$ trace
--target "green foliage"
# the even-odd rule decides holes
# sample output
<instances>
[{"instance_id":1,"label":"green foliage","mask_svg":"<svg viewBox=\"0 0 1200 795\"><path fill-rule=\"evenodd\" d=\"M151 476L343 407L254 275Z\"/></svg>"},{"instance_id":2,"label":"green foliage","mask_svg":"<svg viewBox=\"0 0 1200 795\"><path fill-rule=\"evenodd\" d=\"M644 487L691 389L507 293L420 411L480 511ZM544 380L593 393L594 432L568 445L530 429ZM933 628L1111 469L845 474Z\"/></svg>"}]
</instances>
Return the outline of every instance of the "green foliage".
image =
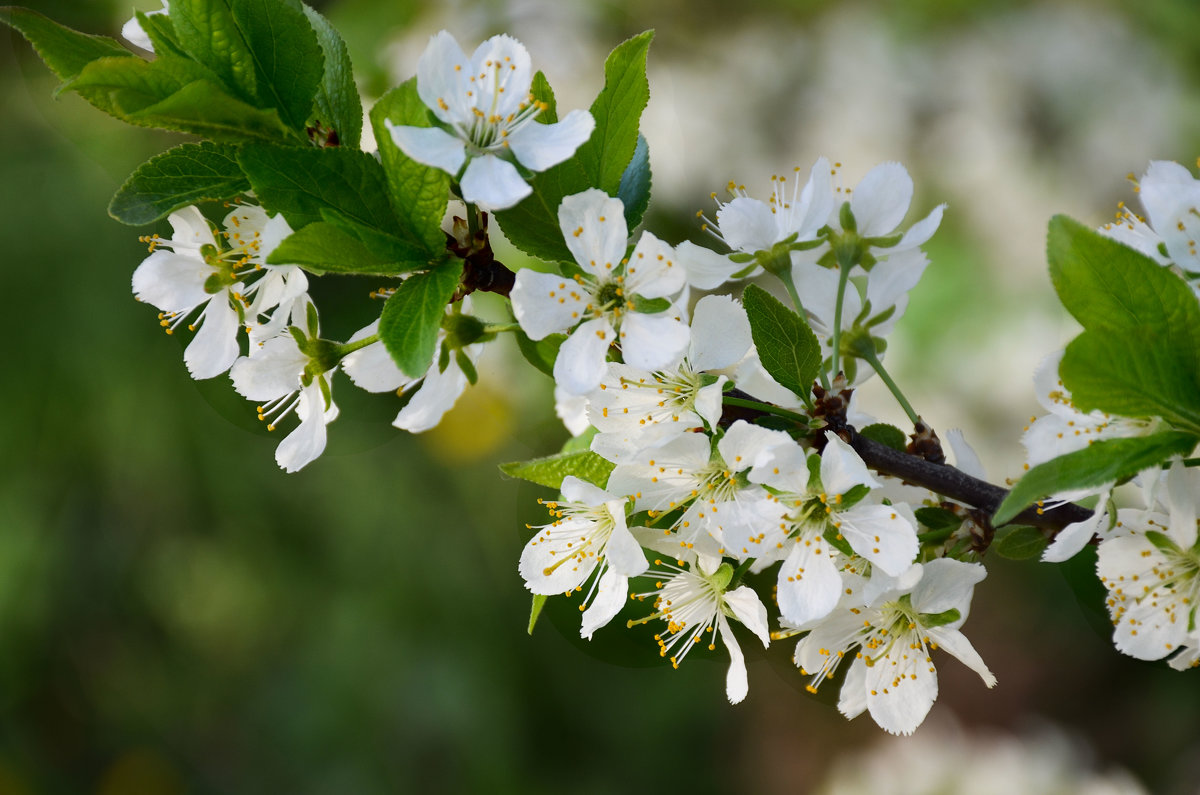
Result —
<instances>
[{"instance_id":1,"label":"green foliage","mask_svg":"<svg viewBox=\"0 0 1200 795\"><path fill-rule=\"evenodd\" d=\"M1022 525L1010 525L998 529L990 546L989 550L1002 557L1013 560L1025 560L1040 557L1049 543L1042 530L1032 526Z\"/></svg>"},{"instance_id":2,"label":"green foliage","mask_svg":"<svg viewBox=\"0 0 1200 795\"><path fill-rule=\"evenodd\" d=\"M927 507L917 508L914 513L921 525L935 531L946 530L954 531L962 524L962 518L951 511L938 507Z\"/></svg>"},{"instance_id":3,"label":"green foliage","mask_svg":"<svg viewBox=\"0 0 1200 795\"><path fill-rule=\"evenodd\" d=\"M649 158L648 144L643 136L639 133L636 147L632 158L623 174L618 188L617 197L623 202L625 219L629 230L634 229L641 221L649 205L652 179Z\"/></svg>"},{"instance_id":4,"label":"green foliage","mask_svg":"<svg viewBox=\"0 0 1200 795\"><path fill-rule=\"evenodd\" d=\"M224 85L246 102L252 102L257 94L257 82L254 58L235 22L233 12L226 0L177 0L171 4L169 15L181 46L190 56L216 74Z\"/></svg>"},{"instance_id":5,"label":"green foliage","mask_svg":"<svg viewBox=\"0 0 1200 795\"><path fill-rule=\"evenodd\" d=\"M416 274L402 282L384 306L380 321L379 332L382 341L399 368L413 379L423 376L432 363L437 346L437 336L447 306L459 285L463 268L461 260L451 260L431 270Z\"/></svg>"},{"instance_id":6,"label":"green foliage","mask_svg":"<svg viewBox=\"0 0 1200 795\"><path fill-rule=\"evenodd\" d=\"M297 8L276 0L232 0L230 4L234 22L253 63L258 107L276 108L285 125L296 130L304 130L313 108L314 100L325 72L323 51L306 15ZM225 0L209 0L205 5L214 8L224 4Z\"/></svg>"},{"instance_id":7,"label":"green foliage","mask_svg":"<svg viewBox=\"0 0 1200 795\"><path fill-rule=\"evenodd\" d=\"M566 476L574 476L602 488L607 484L608 478L615 465L590 450L577 452L563 453L527 461L501 464L499 468L504 474L558 490Z\"/></svg>"},{"instance_id":8,"label":"green foliage","mask_svg":"<svg viewBox=\"0 0 1200 795\"><path fill-rule=\"evenodd\" d=\"M314 112L317 120L337 133L340 145L355 148L360 146L363 117L361 101L353 77L353 69L347 47L341 36L323 16L308 6L304 6L303 10L316 36L324 57L324 69L319 88L316 95Z\"/></svg>"},{"instance_id":9,"label":"green foliage","mask_svg":"<svg viewBox=\"0 0 1200 795\"><path fill-rule=\"evenodd\" d=\"M450 178L445 172L409 159L395 143L384 121L407 126L430 127L427 109L417 93L416 79L412 78L384 95L371 110L370 118L377 141L392 207L413 240L418 241L431 254L445 249L445 237L440 226L448 203Z\"/></svg>"},{"instance_id":10,"label":"green foliage","mask_svg":"<svg viewBox=\"0 0 1200 795\"><path fill-rule=\"evenodd\" d=\"M288 237L273 251L267 261L272 264L293 264L302 266L307 270L319 273L344 273L392 276L410 269L411 263L394 263L375 255L354 233L345 231L334 224L319 222L305 226Z\"/></svg>"},{"instance_id":11,"label":"green foliage","mask_svg":"<svg viewBox=\"0 0 1200 795\"><path fill-rule=\"evenodd\" d=\"M933 614L924 613L919 615L919 620L922 626L928 629L947 625L959 621L962 617L961 613L958 609L952 608L939 613Z\"/></svg>"},{"instance_id":12,"label":"green foliage","mask_svg":"<svg viewBox=\"0 0 1200 795\"><path fill-rule=\"evenodd\" d=\"M134 225L149 224L182 207L204 201L222 201L249 191L250 185L237 163L235 149L231 146L204 142L197 144L185 144L153 157L137 169L117 192L109 206L110 215L123 223Z\"/></svg>"},{"instance_id":13,"label":"green foliage","mask_svg":"<svg viewBox=\"0 0 1200 795\"><path fill-rule=\"evenodd\" d=\"M526 253L547 261L570 261L572 257L563 240L557 217L558 207L564 197L595 187L620 197L623 178L629 173L626 188L634 206L626 209L626 218L640 218L645 209L640 202L648 202L649 183L648 154L644 173L639 163L629 170L638 148L640 116L650 96L645 73L647 52L654 32L647 31L624 42L611 52L605 63L605 85L590 109L597 125L592 135L570 159L530 178L533 193L514 207L496 214L508 239ZM539 84L539 90L549 92L549 86Z\"/></svg>"},{"instance_id":14,"label":"green foliage","mask_svg":"<svg viewBox=\"0 0 1200 795\"><path fill-rule=\"evenodd\" d=\"M534 629L548 598L548 595L536 594L532 597L530 616L527 627L527 634L532 635Z\"/></svg>"},{"instance_id":15,"label":"green foliage","mask_svg":"<svg viewBox=\"0 0 1200 795\"><path fill-rule=\"evenodd\" d=\"M819 343L804 319L757 285L749 285L743 293L743 301L751 327L752 337L764 368L776 381L809 404L812 385L818 374L821 360Z\"/></svg>"},{"instance_id":16,"label":"green foliage","mask_svg":"<svg viewBox=\"0 0 1200 795\"><path fill-rule=\"evenodd\" d=\"M874 423L859 430L859 435L885 445L895 450L903 452L907 449L907 439L903 431L896 427L885 423Z\"/></svg>"},{"instance_id":17,"label":"green foliage","mask_svg":"<svg viewBox=\"0 0 1200 795\"><path fill-rule=\"evenodd\" d=\"M566 334L552 334L538 341L533 341L523 331L517 330L515 334L519 350L526 360L540 371L549 376L553 377L553 367L560 347L567 338Z\"/></svg>"},{"instance_id":18,"label":"green foliage","mask_svg":"<svg viewBox=\"0 0 1200 795\"><path fill-rule=\"evenodd\" d=\"M1076 405L1082 411L1098 410L1130 417L1161 417L1179 428L1200 435L1200 305L1184 281L1149 258L1064 216L1056 216L1050 223L1048 249L1051 277L1062 303L1085 329L1068 347L1058 370Z\"/></svg>"},{"instance_id":19,"label":"green foliage","mask_svg":"<svg viewBox=\"0 0 1200 795\"><path fill-rule=\"evenodd\" d=\"M132 57L132 53L111 38L85 34L59 24L35 11L17 7L1 7L0 20L21 33L30 43L39 56L56 77L65 82L75 78L88 63L101 58L112 57Z\"/></svg>"},{"instance_id":20,"label":"green foliage","mask_svg":"<svg viewBox=\"0 0 1200 795\"><path fill-rule=\"evenodd\" d=\"M993 521L997 525L1006 523L1037 500L1062 491L1099 486L1106 483L1124 481L1145 469L1159 464L1174 456L1186 455L1194 449L1198 440L1194 435L1176 431L1164 431L1150 436L1096 441L1085 448L1051 460L1030 469L1009 493L996 511Z\"/></svg>"}]
</instances>

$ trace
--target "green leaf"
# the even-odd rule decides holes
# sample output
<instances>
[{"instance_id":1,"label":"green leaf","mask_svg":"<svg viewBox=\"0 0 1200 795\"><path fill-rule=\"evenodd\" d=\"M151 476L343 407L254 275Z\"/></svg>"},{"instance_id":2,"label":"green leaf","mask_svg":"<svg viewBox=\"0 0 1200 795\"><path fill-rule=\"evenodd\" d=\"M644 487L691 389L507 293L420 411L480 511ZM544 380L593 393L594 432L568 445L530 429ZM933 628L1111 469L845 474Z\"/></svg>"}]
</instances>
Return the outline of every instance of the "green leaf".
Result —
<instances>
[{"instance_id":1,"label":"green leaf","mask_svg":"<svg viewBox=\"0 0 1200 795\"><path fill-rule=\"evenodd\" d=\"M545 107L536 118L536 122L547 124L558 122L555 96L553 90L543 72L539 70L535 73L531 86L530 93L534 101L543 103Z\"/></svg>"},{"instance_id":2,"label":"green leaf","mask_svg":"<svg viewBox=\"0 0 1200 795\"><path fill-rule=\"evenodd\" d=\"M531 635L549 596L540 594L535 594L532 598L531 610L527 630L527 634Z\"/></svg>"},{"instance_id":3,"label":"green leaf","mask_svg":"<svg viewBox=\"0 0 1200 795\"><path fill-rule=\"evenodd\" d=\"M398 233L399 229L387 200L384 173L378 162L367 153L343 148L311 148L281 147L253 144L242 148L238 159L261 202L270 211L283 213L294 229L325 219L321 210L332 210L355 223L387 233Z\"/></svg>"},{"instance_id":4,"label":"green leaf","mask_svg":"<svg viewBox=\"0 0 1200 795\"><path fill-rule=\"evenodd\" d=\"M499 468L504 474L555 489L560 489L565 476L573 476L602 488L606 485L609 477L615 465L589 450L580 452L564 453L522 462L512 462L501 464Z\"/></svg>"},{"instance_id":5,"label":"green leaf","mask_svg":"<svg viewBox=\"0 0 1200 795\"><path fill-rule=\"evenodd\" d=\"M573 261L573 256L565 243L558 219L558 207L565 196L586 190L589 186L578 161L573 158L531 177L530 182L533 192L514 207L496 213L495 217L509 241L526 254L548 262Z\"/></svg>"},{"instance_id":6,"label":"green leaf","mask_svg":"<svg viewBox=\"0 0 1200 795\"><path fill-rule=\"evenodd\" d=\"M623 202L625 216L628 228L632 230L640 223L649 205L651 189L651 175L648 146L644 137L640 133L637 138L637 144L632 159L623 174L619 186L617 196Z\"/></svg>"},{"instance_id":7,"label":"green leaf","mask_svg":"<svg viewBox=\"0 0 1200 795\"><path fill-rule=\"evenodd\" d=\"M885 445L897 451L904 452L907 448L907 438L902 430L896 427L885 423L875 423L858 430L859 435Z\"/></svg>"},{"instance_id":8,"label":"green leaf","mask_svg":"<svg viewBox=\"0 0 1200 795\"><path fill-rule=\"evenodd\" d=\"M792 391L806 402L810 402L812 385L818 373L821 361L819 342L804 320L758 285L748 285L743 294L743 301L751 327L752 337L764 368L779 384Z\"/></svg>"},{"instance_id":9,"label":"green leaf","mask_svg":"<svg viewBox=\"0 0 1200 795\"><path fill-rule=\"evenodd\" d=\"M392 263L372 253L357 236L328 223L319 222L305 226L288 237L272 252L268 259L269 264L293 264L302 266L307 270L319 273L335 273L391 276L412 269L408 264Z\"/></svg>"},{"instance_id":10,"label":"green leaf","mask_svg":"<svg viewBox=\"0 0 1200 795\"><path fill-rule=\"evenodd\" d=\"M381 315L379 330L380 337L395 362L404 373L414 378L423 376L432 363L437 345L437 335L447 306L459 285L462 273L462 261L457 259L448 262L435 269L413 275L400 284L396 291L387 301Z\"/></svg>"},{"instance_id":11,"label":"green leaf","mask_svg":"<svg viewBox=\"0 0 1200 795\"><path fill-rule=\"evenodd\" d=\"M515 334L519 350L526 360L540 371L553 378L553 367L560 347L567 338L566 334L552 334L536 342L531 339L522 331L518 330Z\"/></svg>"},{"instance_id":12,"label":"green leaf","mask_svg":"<svg viewBox=\"0 0 1200 795\"><path fill-rule=\"evenodd\" d=\"M168 15L164 14L147 14L139 11L135 14L142 29L149 39L158 58L164 55L187 58L188 56L179 43L174 27Z\"/></svg>"},{"instance_id":13,"label":"green leaf","mask_svg":"<svg viewBox=\"0 0 1200 795\"><path fill-rule=\"evenodd\" d=\"M638 132L641 114L649 100L649 85L646 76L646 59L654 31L646 31L616 46L605 61L605 85L590 110L597 126L590 139L581 146L575 156L581 164L589 186L598 187L611 195L617 192L627 165L631 162L638 142Z\"/></svg>"},{"instance_id":14,"label":"green leaf","mask_svg":"<svg viewBox=\"0 0 1200 795\"><path fill-rule=\"evenodd\" d=\"M206 80L197 80L157 103L125 116L125 120L134 124L195 134L217 141L236 143L251 140L272 141L286 138L289 133L282 124L276 111L258 109L227 94L224 89ZM159 58L154 63L161 63L166 58Z\"/></svg>"},{"instance_id":15,"label":"green leaf","mask_svg":"<svg viewBox=\"0 0 1200 795\"><path fill-rule=\"evenodd\" d=\"M85 34L62 25L35 11L18 7L1 7L0 12L0 22L4 22L22 34L30 43L38 55L52 72L63 82L74 79L87 64L97 59L116 56L133 57L133 53L111 38Z\"/></svg>"},{"instance_id":16,"label":"green leaf","mask_svg":"<svg viewBox=\"0 0 1200 795\"><path fill-rule=\"evenodd\" d=\"M448 255L443 251L439 257L432 257L422 249L395 236L353 221L337 211L324 207L320 212L324 221L355 237L375 256L385 261L395 263L400 270L423 269L446 259Z\"/></svg>"},{"instance_id":17,"label":"green leaf","mask_svg":"<svg viewBox=\"0 0 1200 795\"><path fill-rule=\"evenodd\" d=\"M1076 407L1083 411L1097 410L1133 417L1160 416L1178 427L1200 434L1200 305L1184 280L1144 255L1062 215L1051 220L1048 241L1048 256L1052 280L1062 303L1086 329L1067 348L1059 371Z\"/></svg>"},{"instance_id":18,"label":"green leaf","mask_svg":"<svg viewBox=\"0 0 1200 795\"><path fill-rule=\"evenodd\" d=\"M950 511L939 507L922 507L914 511L915 516L922 525L932 530L956 529L962 524L963 519Z\"/></svg>"},{"instance_id":19,"label":"green leaf","mask_svg":"<svg viewBox=\"0 0 1200 795\"><path fill-rule=\"evenodd\" d=\"M227 89L240 99L250 104L255 103L258 88L254 58L236 22L228 0L171 0L169 16L174 27L181 47L194 59L214 72Z\"/></svg>"},{"instance_id":20,"label":"green leaf","mask_svg":"<svg viewBox=\"0 0 1200 795\"><path fill-rule=\"evenodd\" d=\"M384 95L371 110L370 118L377 141L392 207L407 236L422 246L431 254L445 250L446 240L440 226L448 203L450 178L444 171L411 160L396 145L385 122L407 126L430 127L429 113L416 91L416 79L412 78Z\"/></svg>"},{"instance_id":21,"label":"green leaf","mask_svg":"<svg viewBox=\"0 0 1200 795\"><path fill-rule=\"evenodd\" d=\"M1051 460L1030 469L1008 494L996 511L993 521L996 525L1005 524L1034 502L1050 495L1068 490L1095 487L1106 483L1123 481L1174 456L1188 454L1197 446L1197 436L1177 431L1165 431L1150 436L1096 441L1085 448Z\"/></svg>"},{"instance_id":22,"label":"green leaf","mask_svg":"<svg viewBox=\"0 0 1200 795\"><path fill-rule=\"evenodd\" d=\"M1000 556L1012 560L1025 560L1039 557L1048 545L1048 541L1042 530L1033 526L1021 525L1008 525L997 530L989 549Z\"/></svg>"},{"instance_id":23,"label":"green leaf","mask_svg":"<svg viewBox=\"0 0 1200 795\"><path fill-rule=\"evenodd\" d=\"M925 613L919 614L918 620L924 628L929 629L944 626L960 620L962 616L960 611L954 607L947 610L936 614Z\"/></svg>"},{"instance_id":24,"label":"green leaf","mask_svg":"<svg viewBox=\"0 0 1200 795\"><path fill-rule=\"evenodd\" d=\"M84 66L77 75L63 84L61 91L75 91L101 109L122 118L162 101L176 93L194 81L213 78L210 71L190 60L164 55L150 62L139 58L111 57L97 59Z\"/></svg>"},{"instance_id":25,"label":"green leaf","mask_svg":"<svg viewBox=\"0 0 1200 795\"><path fill-rule=\"evenodd\" d=\"M363 116L362 105L353 77L353 68L345 42L325 17L306 5L303 10L317 37L324 59L324 71L315 100L315 113L317 120L336 131L340 145L356 149L360 146Z\"/></svg>"},{"instance_id":26,"label":"green leaf","mask_svg":"<svg viewBox=\"0 0 1200 795\"><path fill-rule=\"evenodd\" d=\"M197 144L184 144L152 158L138 167L113 198L109 208L109 214L122 223L140 225L152 223L182 207L204 201L223 201L250 190L250 185L236 162L236 150L230 146L204 142Z\"/></svg>"},{"instance_id":27,"label":"green leaf","mask_svg":"<svg viewBox=\"0 0 1200 795\"><path fill-rule=\"evenodd\" d=\"M324 56L316 35L303 12L278 0L232 0L231 9L234 22L252 58L259 107L275 108L286 126L303 131L313 109L314 99L324 74Z\"/></svg>"}]
</instances>

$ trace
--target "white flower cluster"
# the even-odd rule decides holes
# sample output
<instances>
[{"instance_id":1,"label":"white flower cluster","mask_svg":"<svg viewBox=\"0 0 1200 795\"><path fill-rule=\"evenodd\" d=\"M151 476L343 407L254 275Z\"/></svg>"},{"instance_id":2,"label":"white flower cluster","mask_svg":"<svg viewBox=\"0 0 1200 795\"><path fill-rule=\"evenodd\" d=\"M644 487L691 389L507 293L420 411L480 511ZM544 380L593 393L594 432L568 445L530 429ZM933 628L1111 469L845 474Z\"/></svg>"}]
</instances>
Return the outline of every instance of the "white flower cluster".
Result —
<instances>
[{"instance_id":1,"label":"white flower cluster","mask_svg":"<svg viewBox=\"0 0 1200 795\"><path fill-rule=\"evenodd\" d=\"M531 339L566 333L553 370L561 395L572 400L592 430L591 450L615 465L602 489L570 476L562 484L562 499L547 504L553 521L535 530L521 557L519 571L533 594L583 593L581 635L590 638L632 601L653 600L653 611L629 624L661 621L659 652L677 667L694 646L723 644L731 657L726 693L735 704L748 694L747 668L731 624L740 622L766 646L772 637L766 602L743 578L747 573L762 585L773 570L773 609L779 620L775 638L801 635L794 660L816 687L846 662L839 706L849 718L866 711L888 732L909 734L923 721L938 692L931 650L940 646L977 671L990 687L995 680L959 629L968 614L974 586L986 576L982 565L944 558L920 560L916 517L895 483L873 475L853 448L832 431L790 433L726 415L724 394L733 386L766 405L801 405L768 377L759 362L746 312L736 299L707 294L688 312L689 289L713 289L760 268L797 278L809 321L833 317L839 278L833 247L858 246L853 282L846 283L843 329L868 328L873 335L886 333L927 262L919 248L940 222L941 208L902 235L894 233L907 209L913 186L902 166L887 163L871 172L849 201L839 201L831 166L822 159L792 198L763 203L741 194L718 209L719 236L736 251L727 257L690 244L673 247L645 232L630 249L621 201L594 190L565 198L558 214L564 238L576 262L557 274L520 270L511 296L515 317Z\"/></svg>"}]
</instances>

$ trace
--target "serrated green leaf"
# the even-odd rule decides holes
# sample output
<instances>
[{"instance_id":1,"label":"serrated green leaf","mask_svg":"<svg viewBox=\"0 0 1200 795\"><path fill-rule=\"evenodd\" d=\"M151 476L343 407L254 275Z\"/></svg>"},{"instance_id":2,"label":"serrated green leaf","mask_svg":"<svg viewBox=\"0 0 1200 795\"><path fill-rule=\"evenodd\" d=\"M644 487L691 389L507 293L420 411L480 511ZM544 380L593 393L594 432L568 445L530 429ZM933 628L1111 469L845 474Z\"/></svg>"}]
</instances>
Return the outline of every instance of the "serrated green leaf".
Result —
<instances>
[{"instance_id":1,"label":"serrated green leaf","mask_svg":"<svg viewBox=\"0 0 1200 795\"><path fill-rule=\"evenodd\" d=\"M139 11L135 14L141 28L151 43L157 56L169 55L178 57L187 58L186 53L180 45L172 23L168 15L164 14L147 14Z\"/></svg>"},{"instance_id":2,"label":"serrated green leaf","mask_svg":"<svg viewBox=\"0 0 1200 795\"><path fill-rule=\"evenodd\" d=\"M1051 220L1048 241L1048 256L1052 280L1063 304L1086 330L1068 346L1059 371L1076 407L1083 411L1098 410L1131 417L1159 416L1177 426L1200 434L1200 305L1185 281L1144 255L1062 215Z\"/></svg>"},{"instance_id":3,"label":"serrated green leaf","mask_svg":"<svg viewBox=\"0 0 1200 795\"><path fill-rule=\"evenodd\" d=\"M544 109L540 111L536 118L537 122L547 124L558 122L556 101L553 90L543 72L539 70L535 74L531 84L530 93L534 101L543 103Z\"/></svg>"},{"instance_id":4,"label":"serrated green leaf","mask_svg":"<svg viewBox=\"0 0 1200 795\"><path fill-rule=\"evenodd\" d=\"M407 241L392 235L353 221L337 211L327 208L322 208L321 215L324 221L355 237L376 257L384 261L393 263L401 270L423 269L446 259L448 255L443 251L439 257L433 258L422 249Z\"/></svg>"},{"instance_id":5,"label":"serrated green leaf","mask_svg":"<svg viewBox=\"0 0 1200 795\"><path fill-rule=\"evenodd\" d=\"M454 259L432 270L413 275L400 284L396 291L388 300L381 315L379 330L380 338L399 368L413 379L423 376L432 363L437 346L437 336L446 307L459 285L462 273L462 261Z\"/></svg>"},{"instance_id":6,"label":"serrated green leaf","mask_svg":"<svg viewBox=\"0 0 1200 795\"><path fill-rule=\"evenodd\" d=\"M210 71L190 60L169 56L164 56L148 62L140 58L110 57L97 59L85 65L77 75L64 83L61 90L77 92L90 102L118 117L123 118L163 101L193 82L214 77Z\"/></svg>"},{"instance_id":7,"label":"serrated green leaf","mask_svg":"<svg viewBox=\"0 0 1200 795\"><path fill-rule=\"evenodd\" d=\"M990 546L989 550L1002 557L1013 560L1024 560L1040 557L1048 545L1048 541L1042 530L1033 526L1021 525L1010 525L998 529Z\"/></svg>"},{"instance_id":8,"label":"serrated green leaf","mask_svg":"<svg viewBox=\"0 0 1200 795\"><path fill-rule=\"evenodd\" d=\"M28 40L38 55L55 76L64 82L75 78L88 63L101 58L112 57L133 57L133 53L111 38L86 34L62 25L35 11L18 7L1 7L0 20L13 28Z\"/></svg>"},{"instance_id":9,"label":"serrated green leaf","mask_svg":"<svg viewBox=\"0 0 1200 795\"><path fill-rule=\"evenodd\" d=\"M907 438L902 430L896 427L885 423L875 423L858 430L859 435L885 445L892 449L903 452L907 449Z\"/></svg>"},{"instance_id":10,"label":"serrated green leaf","mask_svg":"<svg viewBox=\"0 0 1200 795\"><path fill-rule=\"evenodd\" d=\"M646 31L616 46L605 61L605 86L590 109L597 126L591 138L580 147L576 155L590 186L598 187L611 195L617 192L627 165L631 162L636 148L641 114L649 100L649 85L646 75L646 62L649 47L654 35L653 31Z\"/></svg>"},{"instance_id":11,"label":"serrated green leaf","mask_svg":"<svg viewBox=\"0 0 1200 795\"><path fill-rule=\"evenodd\" d=\"M409 238L423 246L431 255L445 250L446 240L440 226L448 204L450 177L443 171L417 162L407 157L395 143L385 122L407 126L427 127L431 124L427 109L417 93L416 79L412 78L384 95L371 110L370 119L378 144L392 208Z\"/></svg>"},{"instance_id":12,"label":"serrated green leaf","mask_svg":"<svg viewBox=\"0 0 1200 795\"><path fill-rule=\"evenodd\" d=\"M334 273L391 276L413 269L406 263L392 263L375 255L354 235L326 222L320 222L307 225L283 240L267 259L270 264L295 264L317 273Z\"/></svg>"},{"instance_id":13,"label":"serrated green leaf","mask_svg":"<svg viewBox=\"0 0 1200 795\"><path fill-rule=\"evenodd\" d=\"M172 0L169 9L169 16L176 32L180 46L194 59L214 72L231 94L253 106L257 97L257 80L254 58L236 22L228 0Z\"/></svg>"},{"instance_id":14,"label":"serrated green leaf","mask_svg":"<svg viewBox=\"0 0 1200 795\"><path fill-rule=\"evenodd\" d=\"M398 233L399 228L387 200L384 174L381 165L367 153L343 148L296 148L254 144L243 147L239 154L239 161L261 202L270 211L283 213L293 228L298 229L306 224L324 220L321 210L331 210L357 224L386 233Z\"/></svg>"},{"instance_id":15,"label":"serrated green leaf","mask_svg":"<svg viewBox=\"0 0 1200 795\"><path fill-rule=\"evenodd\" d=\"M808 404L811 400L811 389L822 362L819 343L805 320L757 285L748 285L743 294L743 303L751 326L752 338L764 368L779 384L792 391Z\"/></svg>"},{"instance_id":16,"label":"serrated green leaf","mask_svg":"<svg viewBox=\"0 0 1200 795\"><path fill-rule=\"evenodd\" d=\"M589 450L580 452L566 453L520 462L512 462L501 464L499 468L504 474L550 488L559 489L566 476L574 476L602 488L606 485L609 477L615 465Z\"/></svg>"},{"instance_id":17,"label":"serrated green leaf","mask_svg":"<svg viewBox=\"0 0 1200 795\"><path fill-rule=\"evenodd\" d=\"M259 107L276 109L286 126L296 130L304 130L312 111L315 97L324 73L324 55L316 35L305 14L297 8L276 0L232 0L230 4L233 20L252 59L255 76L255 94Z\"/></svg>"},{"instance_id":18,"label":"serrated green leaf","mask_svg":"<svg viewBox=\"0 0 1200 795\"><path fill-rule=\"evenodd\" d=\"M648 146L644 137L639 133L633 156L621 178L617 196L623 202L627 227L632 230L639 225L649 205L651 190L651 175Z\"/></svg>"},{"instance_id":19,"label":"serrated green leaf","mask_svg":"<svg viewBox=\"0 0 1200 795\"><path fill-rule=\"evenodd\" d=\"M303 11L317 37L324 59L324 71L315 100L317 120L336 131L340 145L356 149L360 146L363 119L362 105L353 77L353 69L347 46L341 36L326 18L305 4Z\"/></svg>"},{"instance_id":20,"label":"serrated green leaf","mask_svg":"<svg viewBox=\"0 0 1200 795\"><path fill-rule=\"evenodd\" d=\"M939 507L923 507L913 511L920 524L932 530L956 529L962 524L963 519L950 511Z\"/></svg>"},{"instance_id":21,"label":"serrated green leaf","mask_svg":"<svg viewBox=\"0 0 1200 795\"><path fill-rule=\"evenodd\" d=\"M235 147L205 142L197 144L185 144L156 156L139 166L114 196L109 207L109 214L122 223L140 225L152 223L182 207L204 201L222 201L248 191L251 187L237 163Z\"/></svg>"},{"instance_id":22,"label":"serrated green leaf","mask_svg":"<svg viewBox=\"0 0 1200 795\"><path fill-rule=\"evenodd\" d=\"M159 102L123 117L125 121L133 124L195 134L218 142L271 141L286 140L289 136L289 132L274 109L264 110L258 109L227 94L224 89L206 80L196 80ZM158 59L153 63L158 63L165 59Z\"/></svg>"},{"instance_id":23,"label":"serrated green leaf","mask_svg":"<svg viewBox=\"0 0 1200 795\"><path fill-rule=\"evenodd\" d=\"M522 331L518 330L515 334L519 350L527 361L543 373L553 378L553 367L560 347L567 338L566 334L552 334L536 342L531 339Z\"/></svg>"},{"instance_id":24,"label":"serrated green leaf","mask_svg":"<svg viewBox=\"0 0 1200 795\"><path fill-rule=\"evenodd\" d=\"M1051 460L1030 469L1012 489L998 508L993 519L994 524L1001 525L1011 521L1018 513L1038 500L1063 491L1099 486L1106 483L1123 481L1145 469L1159 464L1174 456L1187 455L1196 447L1198 439L1192 434L1175 431L1165 431L1150 436L1096 441L1085 448Z\"/></svg>"}]
</instances>

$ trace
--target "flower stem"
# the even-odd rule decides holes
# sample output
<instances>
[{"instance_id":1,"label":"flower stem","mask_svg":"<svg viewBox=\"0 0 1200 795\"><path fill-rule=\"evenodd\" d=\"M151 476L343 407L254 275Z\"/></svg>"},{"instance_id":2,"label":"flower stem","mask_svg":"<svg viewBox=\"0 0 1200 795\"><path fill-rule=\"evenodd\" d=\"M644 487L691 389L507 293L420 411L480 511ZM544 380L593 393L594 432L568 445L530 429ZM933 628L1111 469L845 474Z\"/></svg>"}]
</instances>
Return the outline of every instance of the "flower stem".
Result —
<instances>
[{"instance_id":1,"label":"flower stem","mask_svg":"<svg viewBox=\"0 0 1200 795\"><path fill-rule=\"evenodd\" d=\"M836 298L832 339L831 377L836 378L839 371L840 343L844 297L852 264L848 263L839 263L839 280Z\"/></svg>"},{"instance_id":2,"label":"flower stem","mask_svg":"<svg viewBox=\"0 0 1200 795\"><path fill-rule=\"evenodd\" d=\"M483 331L484 334L494 334L519 331L521 328L518 322L502 324L484 324Z\"/></svg>"},{"instance_id":3,"label":"flower stem","mask_svg":"<svg viewBox=\"0 0 1200 795\"><path fill-rule=\"evenodd\" d=\"M480 229L478 208L473 203L466 203L466 208L469 234L472 241L474 241L476 235Z\"/></svg>"},{"instance_id":4,"label":"flower stem","mask_svg":"<svg viewBox=\"0 0 1200 795\"><path fill-rule=\"evenodd\" d=\"M732 590L738 586L743 575L755 562L756 558L749 558L744 561L735 569L729 582L725 588L726 592Z\"/></svg>"},{"instance_id":5,"label":"flower stem","mask_svg":"<svg viewBox=\"0 0 1200 795\"><path fill-rule=\"evenodd\" d=\"M859 356L871 366L884 382L914 425L920 424L921 420L896 383L886 370L871 346L871 347L860 352Z\"/></svg>"},{"instance_id":6,"label":"flower stem","mask_svg":"<svg viewBox=\"0 0 1200 795\"><path fill-rule=\"evenodd\" d=\"M721 401L726 405L736 406L755 410L792 420L802 424L807 427L810 419L805 415L769 404L751 400L725 395ZM806 403L811 409L812 405L810 399L805 399Z\"/></svg>"},{"instance_id":7,"label":"flower stem","mask_svg":"<svg viewBox=\"0 0 1200 795\"><path fill-rule=\"evenodd\" d=\"M376 333L355 341L337 345L335 351L339 359L343 358L350 353L361 349L380 340L380 336Z\"/></svg>"}]
</instances>

